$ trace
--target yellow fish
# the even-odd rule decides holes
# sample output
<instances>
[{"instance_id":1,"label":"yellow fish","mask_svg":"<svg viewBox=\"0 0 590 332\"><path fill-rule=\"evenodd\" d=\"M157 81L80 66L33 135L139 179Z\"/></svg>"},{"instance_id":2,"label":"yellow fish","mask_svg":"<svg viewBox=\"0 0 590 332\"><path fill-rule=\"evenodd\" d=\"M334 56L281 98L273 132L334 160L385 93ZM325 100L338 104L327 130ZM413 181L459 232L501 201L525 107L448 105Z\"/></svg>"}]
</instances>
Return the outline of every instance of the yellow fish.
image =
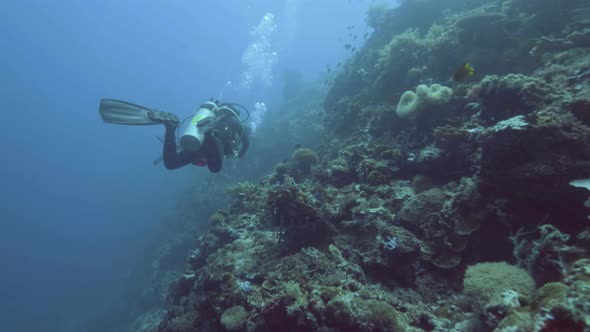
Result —
<instances>
[{"instance_id":1,"label":"yellow fish","mask_svg":"<svg viewBox=\"0 0 590 332\"><path fill-rule=\"evenodd\" d=\"M465 64L459 67L455 72L453 76L453 80L457 82L462 82L472 77L474 73L474 69L469 63L465 63Z\"/></svg>"}]
</instances>

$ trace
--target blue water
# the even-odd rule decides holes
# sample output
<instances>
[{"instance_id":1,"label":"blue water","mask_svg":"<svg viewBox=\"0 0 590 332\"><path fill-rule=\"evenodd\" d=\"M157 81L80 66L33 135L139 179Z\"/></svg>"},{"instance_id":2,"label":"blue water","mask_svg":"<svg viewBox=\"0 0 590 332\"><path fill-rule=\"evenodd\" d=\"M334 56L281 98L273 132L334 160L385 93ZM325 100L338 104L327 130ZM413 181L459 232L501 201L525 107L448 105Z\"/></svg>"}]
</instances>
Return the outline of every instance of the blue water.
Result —
<instances>
[{"instance_id":1,"label":"blue water","mask_svg":"<svg viewBox=\"0 0 590 332\"><path fill-rule=\"evenodd\" d=\"M2 149L0 217L0 331L66 331L66 327L101 310L125 288L125 281L133 262L141 257L145 244L166 215L172 213L187 181L197 181L203 169L189 168L174 171L152 166L151 161L160 154L161 144L153 137L162 134L162 127L130 127L103 124L98 114L99 98L117 98L187 116L202 101L218 96L229 80L233 85L223 93L227 97L248 105L271 98L281 89L279 82L284 69L293 68L312 80L329 65L347 58L348 53L343 47L347 37L346 26L355 25L361 36L364 31L364 11L370 1L313 0L209 1L53 1L11 0L0 3L0 70L1 144ZM270 40L277 58L272 67L273 80L268 88L240 92L240 76L244 69L242 55L252 39L250 32L267 13L272 13L277 27Z\"/></svg>"}]
</instances>

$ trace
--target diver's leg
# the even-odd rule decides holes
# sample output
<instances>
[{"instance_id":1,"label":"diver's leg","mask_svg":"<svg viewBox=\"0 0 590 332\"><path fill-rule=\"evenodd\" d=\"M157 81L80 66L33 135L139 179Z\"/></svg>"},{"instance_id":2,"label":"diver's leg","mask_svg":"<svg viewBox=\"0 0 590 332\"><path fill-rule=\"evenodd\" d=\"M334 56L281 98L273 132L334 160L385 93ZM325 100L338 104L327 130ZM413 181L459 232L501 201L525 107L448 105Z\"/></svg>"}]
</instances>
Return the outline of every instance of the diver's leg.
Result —
<instances>
[{"instance_id":1,"label":"diver's leg","mask_svg":"<svg viewBox=\"0 0 590 332\"><path fill-rule=\"evenodd\" d=\"M207 163L208 167L211 172L216 173L220 171L222 167L224 153L223 143L218 138L213 135L208 137L209 141L207 148Z\"/></svg>"},{"instance_id":2,"label":"diver's leg","mask_svg":"<svg viewBox=\"0 0 590 332\"><path fill-rule=\"evenodd\" d=\"M175 135L176 130L176 126L172 124L166 124L165 127L166 127L164 144L163 151L163 159L165 167L170 170L179 168L186 165L191 162L190 157L185 151L177 152L176 138Z\"/></svg>"}]
</instances>

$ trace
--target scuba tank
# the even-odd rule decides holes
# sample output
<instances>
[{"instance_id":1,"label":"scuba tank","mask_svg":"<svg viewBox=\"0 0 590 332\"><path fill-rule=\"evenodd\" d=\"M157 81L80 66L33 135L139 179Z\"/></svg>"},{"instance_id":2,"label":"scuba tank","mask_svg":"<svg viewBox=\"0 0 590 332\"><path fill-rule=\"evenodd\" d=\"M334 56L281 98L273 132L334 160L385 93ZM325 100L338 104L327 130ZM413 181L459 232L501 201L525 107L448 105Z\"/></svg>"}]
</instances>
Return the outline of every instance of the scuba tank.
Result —
<instances>
[{"instance_id":1,"label":"scuba tank","mask_svg":"<svg viewBox=\"0 0 590 332\"><path fill-rule=\"evenodd\" d=\"M183 149L191 152L195 152L199 150L203 144L205 139L205 134L219 125L219 121L224 118L229 116L233 117L234 115L240 122L240 111L234 107L237 106L243 108L249 114L248 110L244 107L238 104L232 103L222 103L212 98L211 100L200 105L195 114L191 119L183 134L180 138L180 144ZM232 146L236 143L234 139L232 139ZM219 128L225 131L229 128Z\"/></svg>"},{"instance_id":2,"label":"scuba tank","mask_svg":"<svg viewBox=\"0 0 590 332\"><path fill-rule=\"evenodd\" d=\"M184 150L194 152L200 149L204 141L204 136L208 128L207 124L216 119L218 106L213 100L209 102L206 102L199 106L199 107L180 139L180 144Z\"/></svg>"}]
</instances>

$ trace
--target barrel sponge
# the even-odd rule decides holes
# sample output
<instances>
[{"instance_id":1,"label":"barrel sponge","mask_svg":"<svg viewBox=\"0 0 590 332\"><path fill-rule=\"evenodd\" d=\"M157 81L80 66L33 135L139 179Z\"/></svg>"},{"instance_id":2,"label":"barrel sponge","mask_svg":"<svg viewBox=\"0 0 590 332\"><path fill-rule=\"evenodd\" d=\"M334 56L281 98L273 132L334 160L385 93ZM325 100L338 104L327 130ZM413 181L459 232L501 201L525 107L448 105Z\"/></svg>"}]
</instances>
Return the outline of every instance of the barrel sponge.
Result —
<instances>
[{"instance_id":1,"label":"barrel sponge","mask_svg":"<svg viewBox=\"0 0 590 332\"><path fill-rule=\"evenodd\" d=\"M427 99L430 104L440 104L447 103L451 99L453 92L450 88L442 86L438 84L432 84L426 96Z\"/></svg>"},{"instance_id":2,"label":"barrel sponge","mask_svg":"<svg viewBox=\"0 0 590 332\"><path fill-rule=\"evenodd\" d=\"M416 117L421 112L428 108L429 106L441 104L448 102L451 97L453 92L450 88L442 86L438 84L432 84L430 87L425 85L420 85L416 88L416 92L406 91L401 97L396 109L396 114L403 119L411 119Z\"/></svg>"},{"instance_id":3,"label":"barrel sponge","mask_svg":"<svg viewBox=\"0 0 590 332\"><path fill-rule=\"evenodd\" d=\"M397 115L401 118L406 119L414 117L417 111L418 107L418 99L417 94L412 91L405 91L401 97L396 110Z\"/></svg>"}]
</instances>

